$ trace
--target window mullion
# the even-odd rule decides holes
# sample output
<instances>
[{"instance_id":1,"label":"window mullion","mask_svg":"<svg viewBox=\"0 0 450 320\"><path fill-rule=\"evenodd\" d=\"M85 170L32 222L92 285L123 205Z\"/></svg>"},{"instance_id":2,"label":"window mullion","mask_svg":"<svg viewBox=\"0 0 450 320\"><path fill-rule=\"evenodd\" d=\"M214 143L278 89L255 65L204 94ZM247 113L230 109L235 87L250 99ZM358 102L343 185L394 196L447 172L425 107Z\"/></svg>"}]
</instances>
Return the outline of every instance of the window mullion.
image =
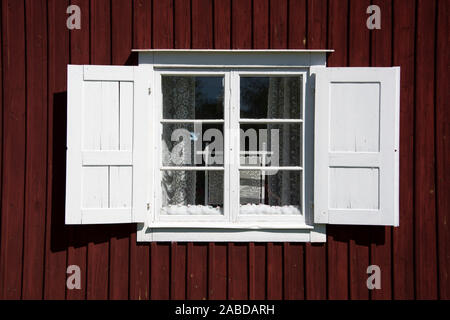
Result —
<instances>
[{"instance_id":1,"label":"window mullion","mask_svg":"<svg viewBox=\"0 0 450 320\"><path fill-rule=\"evenodd\" d=\"M236 223L239 211L239 168L239 141L240 137L239 132L239 77L238 71L232 70L230 78L231 103L230 114L230 153L231 160L230 167L230 199L229 206L230 204L231 222Z\"/></svg>"}]
</instances>

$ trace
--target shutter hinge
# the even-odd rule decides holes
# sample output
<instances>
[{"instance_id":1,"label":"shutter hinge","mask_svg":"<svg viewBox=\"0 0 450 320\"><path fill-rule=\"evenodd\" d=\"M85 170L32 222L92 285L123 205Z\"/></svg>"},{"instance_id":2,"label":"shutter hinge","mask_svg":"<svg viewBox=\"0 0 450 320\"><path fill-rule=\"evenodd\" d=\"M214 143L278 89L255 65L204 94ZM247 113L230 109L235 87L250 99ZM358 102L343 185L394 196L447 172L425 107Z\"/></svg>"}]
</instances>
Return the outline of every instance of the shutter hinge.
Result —
<instances>
[{"instance_id":1,"label":"shutter hinge","mask_svg":"<svg viewBox=\"0 0 450 320\"><path fill-rule=\"evenodd\" d=\"M147 210L150 210L150 205L151 204L147 203Z\"/></svg>"},{"instance_id":2,"label":"shutter hinge","mask_svg":"<svg viewBox=\"0 0 450 320\"><path fill-rule=\"evenodd\" d=\"M148 95L151 95L151 88L149 86L148 91Z\"/></svg>"}]
</instances>

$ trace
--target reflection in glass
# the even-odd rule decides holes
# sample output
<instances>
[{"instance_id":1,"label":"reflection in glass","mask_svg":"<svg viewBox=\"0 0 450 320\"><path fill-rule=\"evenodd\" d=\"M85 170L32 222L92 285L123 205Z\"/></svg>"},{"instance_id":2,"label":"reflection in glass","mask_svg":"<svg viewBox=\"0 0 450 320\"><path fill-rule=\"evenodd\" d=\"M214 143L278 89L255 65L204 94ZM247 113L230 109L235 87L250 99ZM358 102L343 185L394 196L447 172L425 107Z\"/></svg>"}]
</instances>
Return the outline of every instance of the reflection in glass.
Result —
<instances>
[{"instance_id":1,"label":"reflection in glass","mask_svg":"<svg viewBox=\"0 0 450 320\"><path fill-rule=\"evenodd\" d=\"M223 124L192 123L163 123L162 142L162 162L163 166L223 166Z\"/></svg>"},{"instance_id":2,"label":"reflection in glass","mask_svg":"<svg viewBox=\"0 0 450 320\"><path fill-rule=\"evenodd\" d=\"M182 214L197 215L206 215L223 214L223 206L224 180L223 171L205 171L183 170L174 170L172 171L162 171L162 213L172 215Z\"/></svg>"},{"instance_id":3,"label":"reflection in glass","mask_svg":"<svg viewBox=\"0 0 450 320\"><path fill-rule=\"evenodd\" d=\"M187 76L162 76L163 110L163 119L223 119L224 101L224 94L223 77L209 77Z\"/></svg>"},{"instance_id":4,"label":"reflection in glass","mask_svg":"<svg viewBox=\"0 0 450 320\"><path fill-rule=\"evenodd\" d=\"M240 77L240 117L245 118L262 119L266 118L271 119L301 119L302 116L301 93L302 88L301 83L301 77Z\"/></svg>"},{"instance_id":5,"label":"reflection in glass","mask_svg":"<svg viewBox=\"0 0 450 320\"><path fill-rule=\"evenodd\" d=\"M240 158L240 162L242 166L302 166L302 124L298 123L286 124L241 124L241 134L240 147L241 151Z\"/></svg>"},{"instance_id":6,"label":"reflection in glass","mask_svg":"<svg viewBox=\"0 0 450 320\"><path fill-rule=\"evenodd\" d=\"M302 194L301 171L267 171L265 172L257 170L240 170L240 214L250 214L255 213L262 214L300 214Z\"/></svg>"}]
</instances>

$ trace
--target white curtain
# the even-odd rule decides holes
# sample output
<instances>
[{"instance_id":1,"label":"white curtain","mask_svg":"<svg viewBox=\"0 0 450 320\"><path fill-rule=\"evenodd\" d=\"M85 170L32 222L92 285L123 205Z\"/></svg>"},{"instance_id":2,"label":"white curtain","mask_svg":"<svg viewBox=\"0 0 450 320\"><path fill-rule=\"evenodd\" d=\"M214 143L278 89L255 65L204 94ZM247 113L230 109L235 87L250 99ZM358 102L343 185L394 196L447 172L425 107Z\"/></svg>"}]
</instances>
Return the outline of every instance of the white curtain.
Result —
<instances>
[{"instance_id":1,"label":"white curtain","mask_svg":"<svg viewBox=\"0 0 450 320\"><path fill-rule=\"evenodd\" d=\"M163 94L163 98L164 114L170 114L173 119L191 119L195 113L195 77L164 77L162 86ZM163 171L162 178L163 205L174 204L179 204L184 205L191 204L195 204L196 188L196 176L195 171ZM183 154L181 165L192 164L193 157L190 151L190 146L186 146L183 142L171 141L171 133L177 129L186 128L186 124L166 124L167 130L163 130L162 144L163 158L164 165L169 166L175 166L176 164L171 152L176 144L177 146L177 151ZM191 124L188 130L192 132L194 126Z\"/></svg>"},{"instance_id":2,"label":"white curtain","mask_svg":"<svg viewBox=\"0 0 450 320\"><path fill-rule=\"evenodd\" d=\"M268 94L268 118L292 118L300 116L301 101L299 101L301 94L300 82L298 78L280 77L270 78ZM275 175L268 175L268 188L267 193L269 205L283 205L299 203L301 193L300 186L297 179L297 171L280 171ZM282 161L288 161L288 159L298 159L301 155L300 150L302 141L298 141L299 133L298 135L299 128L297 124L268 124L268 138L269 146L271 146L271 129L279 129L279 164L282 165Z\"/></svg>"},{"instance_id":3,"label":"white curtain","mask_svg":"<svg viewBox=\"0 0 450 320\"><path fill-rule=\"evenodd\" d=\"M300 114L301 102L301 86L298 78L271 77L269 82L267 118L295 118ZM162 86L163 94L164 114L171 114L173 119L191 119L195 113L195 77L164 77ZM263 190L264 185L259 186L259 190L254 190L255 186L248 186L249 197L254 197L258 192L260 198L268 197L267 205L283 205L300 203L301 187L297 179L297 171L281 171L277 174L265 176L263 180L267 181L267 190ZM163 171L162 178L163 205L174 204L196 204L196 171ZM270 129L279 129L279 150L280 164L288 159L299 159L302 141L299 141L299 125L279 124L269 124L267 137L268 149L272 149ZM177 142L171 141L171 133L178 128L186 128L186 124L166 124L167 130L163 130L163 135L162 139L164 164L170 166L175 164L171 156L171 152L175 145L183 152L184 146ZM210 184L223 183L223 177L220 173L210 172L210 176L205 187L209 189L214 186ZM209 202L218 202L222 195L211 193L205 198L209 198ZM185 162L193 162L193 156L186 153ZM194 125L187 130L194 131ZM221 187L217 191L222 192Z\"/></svg>"}]
</instances>

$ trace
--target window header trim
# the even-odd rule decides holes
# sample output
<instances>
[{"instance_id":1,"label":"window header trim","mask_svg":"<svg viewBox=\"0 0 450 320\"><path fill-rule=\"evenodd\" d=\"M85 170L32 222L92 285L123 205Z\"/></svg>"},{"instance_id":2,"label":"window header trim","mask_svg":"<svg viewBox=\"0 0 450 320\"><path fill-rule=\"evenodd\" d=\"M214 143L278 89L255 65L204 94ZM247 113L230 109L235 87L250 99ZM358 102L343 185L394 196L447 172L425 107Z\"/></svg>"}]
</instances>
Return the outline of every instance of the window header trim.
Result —
<instances>
[{"instance_id":1,"label":"window header trim","mask_svg":"<svg viewBox=\"0 0 450 320\"><path fill-rule=\"evenodd\" d=\"M156 52L163 53L165 52L170 53L174 52L176 53L197 52L220 53L311 53L331 53L335 51L334 49L132 49L131 52L148 53Z\"/></svg>"}]
</instances>

